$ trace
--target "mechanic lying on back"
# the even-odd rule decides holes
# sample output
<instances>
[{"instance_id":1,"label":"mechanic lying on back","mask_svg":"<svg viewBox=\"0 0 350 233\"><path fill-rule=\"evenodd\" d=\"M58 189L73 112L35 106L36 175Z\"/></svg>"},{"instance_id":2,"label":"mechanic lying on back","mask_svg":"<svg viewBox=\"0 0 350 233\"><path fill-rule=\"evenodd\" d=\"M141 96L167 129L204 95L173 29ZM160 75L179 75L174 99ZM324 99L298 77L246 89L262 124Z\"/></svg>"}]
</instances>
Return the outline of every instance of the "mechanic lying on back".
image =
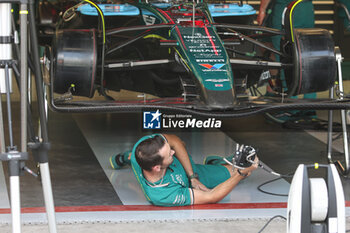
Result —
<instances>
[{"instance_id":1,"label":"mechanic lying on back","mask_svg":"<svg viewBox=\"0 0 350 233\"><path fill-rule=\"evenodd\" d=\"M256 163L249 167L241 170L237 169L233 169L231 165L226 165L222 157L216 156L210 156L206 158L205 165L195 164L186 151L184 143L176 135L155 134L141 138L135 145L132 152L125 152L121 154L115 155L110 158L111 165L115 169L119 169L125 164L131 164L135 175L148 201L155 205L164 206L182 206L186 205L215 203L221 200L243 179L249 176L253 170L257 168L258 160L257 155L254 161Z\"/></svg>"}]
</instances>

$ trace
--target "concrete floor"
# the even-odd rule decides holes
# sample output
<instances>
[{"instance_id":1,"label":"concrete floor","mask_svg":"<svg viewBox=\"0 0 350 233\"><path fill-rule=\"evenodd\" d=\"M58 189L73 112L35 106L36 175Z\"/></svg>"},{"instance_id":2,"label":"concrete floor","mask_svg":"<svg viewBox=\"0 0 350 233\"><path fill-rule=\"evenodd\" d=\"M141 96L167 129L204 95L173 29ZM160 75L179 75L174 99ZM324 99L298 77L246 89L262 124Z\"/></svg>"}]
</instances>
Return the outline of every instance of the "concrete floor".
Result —
<instances>
[{"instance_id":1,"label":"concrete floor","mask_svg":"<svg viewBox=\"0 0 350 233\"><path fill-rule=\"evenodd\" d=\"M180 233L228 233L236 232L243 233L258 233L268 221L268 219L230 219L226 220L218 220L182 221L177 221L175 222L170 220L165 222L156 221L146 222L108 223L86 223L64 224L57 225L57 231L60 233L69 233L73 232L78 233L95 233L99 232L108 233L122 232L135 233L145 232L160 233ZM286 221L277 217L265 228L264 233L279 233L286 232ZM45 233L49 232L47 225L25 225L21 227L23 233ZM0 232L5 233L11 233L11 226L7 225L0 225ZM350 226L350 218L347 218L347 226Z\"/></svg>"},{"instance_id":2,"label":"concrete floor","mask_svg":"<svg viewBox=\"0 0 350 233\"><path fill-rule=\"evenodd\" d=\"M89 116L51 113L50 131L52 146L50 153L50 163L56 206L103 205L120 205L120 200L116 199L111 184L106 181L103 171L99 165L93 151L88 144L85 137L76 123L77 119L95 119L93 123L97 124L96 120L104 116ZM319 140L302 131L288 130L282 128L278 125L268 123L262 115L247 119L225 120L223 129L226 135L239 142L253 145L259 148L259 156L271 167L282 174L292 171L298 163L326 162L326 158L322 155L325 150L325 144ZM267 222L268 218L248 217L244 213L244 219L237 217L216 218L205 215L200 218L187 220L183 219L154 220L120 221L118 217L113 217L112 211L104 214L111 216L107 221L96 218L97 214L91 213L95 217L85 218L80 216L79 221L75 219L62 221L58 226L59 232L113 232L118 231L129 232L162 232L166 231L174 232L231 232L238 228L240 232L257 232ZM40 183L27 174L21 178L22 202L23 207L43 206L43 202ZM38 225L32 225L29 220L23 227L23 232L49 232L44 220ZM263 232L285 232L285 220L276 220ZM122 116L111 115L109 120L123 124L124 121L116 121L121 118L133 119L127 114ZM11 226L3 222L0 228L0 232L10 232ZM344 179L344 188L349 201L350 183ZM44 213L38 219L45 219ZM104 192L94 192L97 190L104 190ZM25 216L25 218L33 218L33 216ZM95 183L99 185L96 189Z\"/></svg>"},{"instance_id":3,"label":"concrete floor","mask_svg":"<svg viewBox=\"0 0 350 233\"><path fill-rule=\"evenodd\" d=\"M59 114L50 112L50 119L49 126L52 149L50 153L50 165L56 206L113 205L120 205L121 201L116 197L111 184L107 181L104 173L86 139L77 125L76 119L81 115ZM296 166L300 163L308 164L315 162L326 163L325 150L325 143L303 131L286 129L278 125L269 123L263 116L259 115L250 118L229 120L224 120L223 131L230 138L241 143L253 145L258 148L260 157L272 168L278 172L285 174L295 170ZM199 232L236 232L238 228L240 232L257 232L267 222L268 218L245 217L241 218L209 218L204 215L201 219L159 220L120 221L116 218L108 221L100 220L74 220L62 222L58 225L58 232L113 232L117 231L130 232ZM41 188L41 184L26 173L21 179L22 207L44 206ZM23 232L48 232L48 228L44 220L37 225L30 224L29 220L23 227ZM285 220L274 220L264 232L285 232ZM112 115L111 121L122 118L121 122L127 122L126 127L133 125L129 114L116 116ZM0 232L11 232L11 226L5 223L3 218L0 214ZM350 200L350 183L348 179L343 178L343 182L347 200ZM29 160L27 164L35 171L35 164ZM346 223L349 229L350 223L349 216ZM44 213L37 218L45 219ZM94 192L90 190L103 190L103 192ZM5 174L7 170L6 164L4 164ZM320 135L326 132L315 132Z\"/></svg>"},{"instance_id":4,"label":"concrete floor","mask_svg":"<svg viewBox=\"0 0 350 233\"><path fill-rule=\"evenodd\" d=\"M265 224L268 220L247 219L249 220L224 220L226 221L218 220L208 221L204 220L202 221L188 221L174 222L170 221L166 222L141 222L119 223L101 223L89 224L91 223L68 225L58 225L58 232L63 233L69 233L73 232L80 233L92 233L99 232L108 233L121 232L136 233L143 232L162 233L166 232L171 233L218 233L216 232L225 233L239 232L242 233L254 233L259 231ZM263 231L266 233L270 233L285 232L286 222L277 218ZM43 225L24 225L22 233L44 233L48 232L47 226ZM10 233L11 230L10 226L0 226L0 231L3 233Z\"/></svg>"}]
</instances>

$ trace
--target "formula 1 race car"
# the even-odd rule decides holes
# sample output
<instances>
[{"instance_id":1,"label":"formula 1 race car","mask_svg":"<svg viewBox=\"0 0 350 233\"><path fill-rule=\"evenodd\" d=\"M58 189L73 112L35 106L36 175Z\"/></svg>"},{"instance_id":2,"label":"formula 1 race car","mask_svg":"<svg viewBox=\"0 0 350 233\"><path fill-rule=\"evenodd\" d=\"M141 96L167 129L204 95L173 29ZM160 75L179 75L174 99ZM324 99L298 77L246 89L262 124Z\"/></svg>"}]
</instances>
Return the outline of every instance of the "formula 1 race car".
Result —
<instances>
[{"instance_id":1,"label":"formula 1 race car","mask_svg":"<svg viewBox=\"0 0 350 233\"><path fill-rule=\"evenodd\" d=\"M58 16L46 16L51 12L44 0L40 5L40 40L45 49L44 63L49 75L46 81L50 87L51 105L56 111L69 112L104 111L131 111L143 108L172 109L205 113L221 113L233 116L243 116L248 114L273 110L295 108L336 109L349 107L345 101L325 100L318 99L310 103L288 98L295 95L327 90L334 85L337 74L337 67L333 41L329 31L322 29L294 29L292 20L293 10L298 1L287 8L284 19L284 31L252 25L256 12L250 5L238 3L216 3L173 1L150 1L134 3L97 3L85 0L75 6L70 0ZM257 87L271 80L270 69L277 69L284 72L286 84L280 86L275 98L259 96ZM143 93L139 99L121 100L108 94L112 91L118 92L122 90ZM266 45L261 39L277 35L282 36L281 49L277 50ZM89 99L95 95L96 90L105 97L104 101ZM268 60L271 53L280 57L280 62ZM72 96L89 97L76 100ZM55 30L48 30L52 24L56 26Z\"/></svg>"}]
</instances>

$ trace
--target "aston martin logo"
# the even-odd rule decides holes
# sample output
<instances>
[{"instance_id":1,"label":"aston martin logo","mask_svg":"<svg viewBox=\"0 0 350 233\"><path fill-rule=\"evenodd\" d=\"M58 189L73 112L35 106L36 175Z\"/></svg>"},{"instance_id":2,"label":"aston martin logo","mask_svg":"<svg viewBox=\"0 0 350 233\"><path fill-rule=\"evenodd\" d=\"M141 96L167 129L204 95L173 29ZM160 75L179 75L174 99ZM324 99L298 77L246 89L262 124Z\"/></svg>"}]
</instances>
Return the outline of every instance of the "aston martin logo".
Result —
<instances>
[{"instance_id":1,"label":"aston martin logo","mask_svg":"<svg viewBox=\"0 0 350 233\"><path fill-rule=\"evenodd\" d=\"M226 64L219 63L217 64L212 65L210 64L198 64L201 66L207 68L205 69L214 70L219 70Z\"/></svg>"}]
</instances>

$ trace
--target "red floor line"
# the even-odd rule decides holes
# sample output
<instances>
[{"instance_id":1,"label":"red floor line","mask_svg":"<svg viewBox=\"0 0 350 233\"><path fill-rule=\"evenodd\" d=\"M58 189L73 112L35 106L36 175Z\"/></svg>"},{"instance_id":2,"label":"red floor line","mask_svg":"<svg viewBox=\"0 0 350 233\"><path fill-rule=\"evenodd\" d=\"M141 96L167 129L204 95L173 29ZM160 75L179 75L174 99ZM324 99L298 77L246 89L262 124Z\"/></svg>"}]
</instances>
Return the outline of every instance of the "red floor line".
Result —
<instances>
[{"instance_id":1,"label":"red floor line","mask_svg":"<svg viewBox=\"0 0 350 233\"><path fill-rule=\"evenodd\" d=\"M182 210L206 210L229 209L260 209L283 208L287 208L287 202L278 202L276 203L234 203L216 204L200 205L177 207L161 207L149 205L126 205L104 206L67 206L55 207L56 213L65 212L87 212L110 211L147 211ZM45 213L45 207L27 207L21 209L21 213ZM10 214L12 209L6 208L0 208L0 214ZM350 201L346 201L346 207L350 207Z\"/></svg>"}]
</instances>

